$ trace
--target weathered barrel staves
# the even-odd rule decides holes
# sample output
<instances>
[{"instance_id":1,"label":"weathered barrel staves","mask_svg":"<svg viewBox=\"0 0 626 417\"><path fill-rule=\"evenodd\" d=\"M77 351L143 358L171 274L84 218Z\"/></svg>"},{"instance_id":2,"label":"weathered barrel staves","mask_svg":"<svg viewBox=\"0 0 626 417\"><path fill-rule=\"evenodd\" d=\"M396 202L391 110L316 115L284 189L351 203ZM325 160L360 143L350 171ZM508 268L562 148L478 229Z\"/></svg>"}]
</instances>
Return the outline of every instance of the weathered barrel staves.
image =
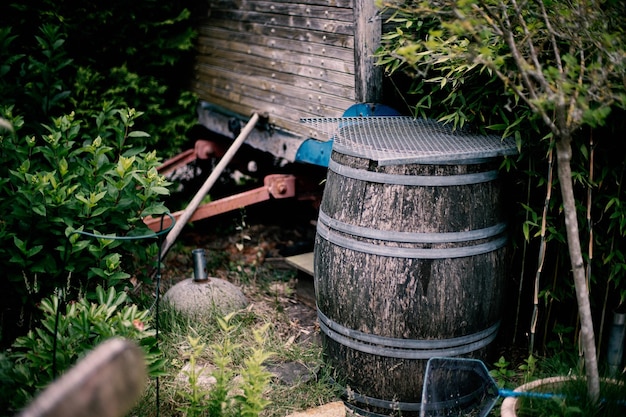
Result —
<instances>
[{"instance_id":1,"label":"weathered barrel staves","mask_svg":"<svg viewBox=\"0 0 626 417\"><path fill-rule=\"evenodd\" d=\"M324 338L324 352L336 371L338 380L346 386L347 403L359 411L385 415L399 409L402 415L418 415L425 366L429 357L460 356L486 359L489 344L496 338L502 312L502 297L507 274L506 241L506 214L502 183L498 172L499 156L516 151L511 141L502 142L496 137L482 137L448 130L435 123L400 117L340 119L319 214L315 247L315 283L319 322ZM363 137L342 138L342 130L355 132ZM396 136L403 126L405 137Z\"/></svg>"}]
</instances>

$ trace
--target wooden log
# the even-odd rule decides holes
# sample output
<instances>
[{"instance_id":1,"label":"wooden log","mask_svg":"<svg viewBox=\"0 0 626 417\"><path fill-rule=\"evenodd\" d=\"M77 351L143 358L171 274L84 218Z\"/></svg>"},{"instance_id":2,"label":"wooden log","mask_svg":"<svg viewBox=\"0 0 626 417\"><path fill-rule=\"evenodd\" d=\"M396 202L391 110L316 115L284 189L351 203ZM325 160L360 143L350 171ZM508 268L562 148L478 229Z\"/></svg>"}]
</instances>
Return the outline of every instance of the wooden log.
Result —
<instances>
[{"instance_id":1,"label":"wooden log","mask_svg":"<svg viewBox=\"0 0 626 417\"><path fill-rule=\"evenodd\" d=\"M106 340L42 392L20 413L17 417L122 417L131 409L143 391L146 380L146 369L143 353L135 343L119 338Z\"/></svg>"}]
</instances>

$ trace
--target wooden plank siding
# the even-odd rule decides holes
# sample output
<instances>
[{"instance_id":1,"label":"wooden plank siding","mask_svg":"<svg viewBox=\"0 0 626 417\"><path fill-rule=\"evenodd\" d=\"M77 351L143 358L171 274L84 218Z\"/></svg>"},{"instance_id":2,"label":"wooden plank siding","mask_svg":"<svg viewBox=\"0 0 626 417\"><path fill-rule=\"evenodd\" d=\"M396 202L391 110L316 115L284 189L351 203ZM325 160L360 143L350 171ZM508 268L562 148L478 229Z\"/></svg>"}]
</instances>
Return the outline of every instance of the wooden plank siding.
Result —
<instances>
[{"instance_id":1,"label":"wooden plank siding","mask_svg":"<svg viewBox=\"0 0 626 417\"><path fill-rule=\"evenodd\" d=\"M210 11L199 28L193 89L200 99L244 116L250 116L254 111L269 114L269 124L298 136L310 137L311 131L298 121L303 117L338 117L354 103L375 98L377 81L371 79L374 71L364 66L370 66L371 54L364 50L355 54L355 47L372 49L372 37L381 36L379 28L370 33L357 35L364 25L372 25L372 19L365 16L355 16L356 10L363 14L372 13L373 0L218 0L210 2ZM368 84L373 86L374 95L370 94ZM354 2L364 2L355 10Z\"/></svg>"}]
</instances>

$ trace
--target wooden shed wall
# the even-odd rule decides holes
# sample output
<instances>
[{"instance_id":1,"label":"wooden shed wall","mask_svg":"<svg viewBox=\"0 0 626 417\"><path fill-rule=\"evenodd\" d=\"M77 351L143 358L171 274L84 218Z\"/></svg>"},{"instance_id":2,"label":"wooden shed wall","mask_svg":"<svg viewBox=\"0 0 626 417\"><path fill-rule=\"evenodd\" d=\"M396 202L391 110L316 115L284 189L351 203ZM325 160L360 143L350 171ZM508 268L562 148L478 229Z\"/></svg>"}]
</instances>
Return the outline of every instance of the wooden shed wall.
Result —
<instances>
[{"instance_id":1,"label":"wooden shed wall","mask_svg":"<svg viewBox=\"0 0 626 417\"><path fill-rule=\"evenodd\" d=\"M359 11L362 0L211 0L209 14L199 28L198 55L195 70L194 90L201 99L247 117L255 111L265 112L269 114L271 124L298 135L310 136L309 132L298 122L301 117L338 117L350 106L363 98L358 86L361 63L355 64L355 37L358 50L363 48L359 43L365 42L355 34L355 28L361 25L355 15L355 1ZM358 29L356 33L363 35L363 29ZM364 1L373 4L373 0Z\"/></svg>"}]
</instances>

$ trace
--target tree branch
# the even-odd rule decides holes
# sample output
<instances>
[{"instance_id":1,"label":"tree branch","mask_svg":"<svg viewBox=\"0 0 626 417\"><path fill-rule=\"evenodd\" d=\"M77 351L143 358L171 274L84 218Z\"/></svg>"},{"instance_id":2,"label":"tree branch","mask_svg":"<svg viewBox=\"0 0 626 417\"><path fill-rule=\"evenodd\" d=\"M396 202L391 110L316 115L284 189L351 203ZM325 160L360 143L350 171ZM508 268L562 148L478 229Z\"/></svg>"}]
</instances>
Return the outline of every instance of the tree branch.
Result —
<instances>
[{"instance_id":1,"label":"tree branch","mask_svg":"<svg viewBox=\"0 0 626 417\"><path fill-rule=\"evenodd\" d=\"M543 19L546 26L552 47L555 60L560 73L563 73L563 66L561 60L560 52L556 41L555 32L553 28L544 5L543 1L539 0L536 2L539 4Z\"/></svg>"}]
</instances>

